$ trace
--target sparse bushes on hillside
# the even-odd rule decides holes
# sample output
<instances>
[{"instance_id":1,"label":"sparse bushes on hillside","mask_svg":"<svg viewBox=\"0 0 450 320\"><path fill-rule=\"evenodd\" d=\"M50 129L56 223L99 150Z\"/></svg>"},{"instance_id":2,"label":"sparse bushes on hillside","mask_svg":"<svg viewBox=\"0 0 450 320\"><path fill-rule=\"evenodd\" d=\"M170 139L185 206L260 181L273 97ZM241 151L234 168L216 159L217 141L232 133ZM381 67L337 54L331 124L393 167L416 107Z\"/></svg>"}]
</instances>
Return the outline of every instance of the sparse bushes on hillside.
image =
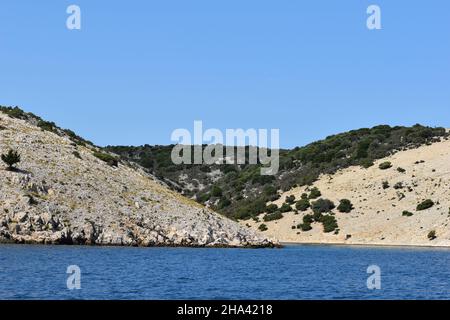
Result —
<instances>
[{"instance_id":1,"label":"sparse bushes on hillside","mask_svg":"<svg viewBox=\"0 0 450 320\"><path fill-rule=\"evenodd\" d=\"M21 161L21 157L19 153L16 150L10 149L9 150L6 154L2 154L1 157L2 161L8 166L8 170L12 170L16 169L13 167Z\"/></svg>"},{"instance_id":2,"label":"sparse bushes on hillside","mask_svg":"<svg viewBox=\"0 0 450 320\"><path fill-rule=\"evenodd\" d=\"M379 169L384 170L386 170L392 168L392 163L390 162L384 162L379 165Z\"/></svg>"},{"instance_id":3,"label":"sparse bushes on hillside","mask_svg":"<svg viewBox=\"0 0 450 320\"><path fill-rule=\"evenodd\" d=\"M387 189L390 188L390 185L388 181L383 181L382 184L383 189Z\"/></svg>"},{"instance_id":4,"label":"sparse bushes on hillside","mask_svg":"<svg viewBox=\"0 0 450 320\"><path fill-rule=\"evenodd\" d=\"M337 208L338 211L342 213L347 213L351 212L354 208L353 205L350 200L346 199L341 199L340 202L339 206Z\"/></svg>"},{"instance_id":5,"label":"sparse bushes on hillside","mask_svg":"<svg viewBox=\"0 0 450 320\"><path fill-rule=\"evenodd\" d=\"M420 203L417 207L417 211L421 211L426 210L434 206L435 203L430 199L428 199Z\"/></svg>"}]
</instances>

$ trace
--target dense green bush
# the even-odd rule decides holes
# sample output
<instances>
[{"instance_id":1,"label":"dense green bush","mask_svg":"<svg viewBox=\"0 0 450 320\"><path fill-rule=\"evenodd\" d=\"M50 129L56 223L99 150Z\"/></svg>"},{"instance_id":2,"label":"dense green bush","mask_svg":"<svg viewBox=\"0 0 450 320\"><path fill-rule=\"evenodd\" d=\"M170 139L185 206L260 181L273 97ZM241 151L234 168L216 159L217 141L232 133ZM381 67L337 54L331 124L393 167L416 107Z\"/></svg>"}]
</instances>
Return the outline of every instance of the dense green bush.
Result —
<instances>
[{"instance_id":1,"label":"dense green bush","mask_svg":"<svg viewBox=\"0 0 450 320\"><path fill-rule=\"evenodd\" d=\"M285 203L280 207L279 211L283 213L292 211L292 207L289 204Z\"/></svg>"},{"instance_id":2,"label":"dense green bush","mask_svg":"<svg viewBox=\"0 0 450 320\"><path fill-rule=\"evenodd\" d=\"M267 225L266 224L262 224L257 228L262 232L267 231L268 229Z\"/></svg>"},{"instance_id":3,"label":"dense green bush","mask_svg":"<svg viewBox=\"0 0 450 320\"><path fill-rule=\"evenodd\" d=\"M277 220L279 220L283 218L283 216L281 212L277 212L270 214L266 214L263 218L264 221L267 222Z\"/></svg>"},{"instance_id":4,"label":"dense green bush","mask_svg":"<svg viewBox=\"0 0 450 320\"><path fill-rule=\"evenodd\" d=\"M290 205L291 205L295 203L295 199L296 199L294 195L290 195L292 196L287 196L286 199L286 203Z\"/></svg>"},{"instance_id":5,"label":"dense green bush","mask_svg":"<svg viewBox=\"0 0 450 320\"><path fill-rule=\"evenodd\" d=\"M351 212L354 208L353 205L350 200L346 199L341 199L340 202L339 206L337 208L338 211L342 213L347 213Z\"/></svg>"},{"instance_id":6,"label":"dense green bush","mask_svg":"<svg viewBox=\"0 0 450 320\"><path fill-rule=\"evenodd\" d=\"M428 199L424 201L417 206L417 211L422 211L430 208L434 206L435 203L430 199Z\"/></svg>"},{"instance_id":7,"label":"dense green bush","mask_svg":"<svg viewBox=\"0 0 450 320\"><path fill-rule=\"evenodd\" d=\"M406 173L406 170L404 168L399 167L398 166L397 171L401 173Z\"/></svg>"},{"instance_id":8,"label":"dense green bush","mask_svg":"<svg viewBox=\"0 0 450 320\"><path fill-rule=\"evenodd\" d=\"M215 185L214 185L211 190L211 193L210 193L212 197L221 197L223 193L222 189L219 186Z\"/></svg>"},{"instance_id":9,"label":"dense green bush","mask_svg":"<svg viewBox=\"0 0 450 320\"><path fill-rule=\"evenodd\" d=\"M219 210L227 207L231 205L231 203L230 199L226 197L222 197L219 201L218 204L218 208Z\"/></svg>"},{"instance_id":10,"label":"dense green bush","mask_svg":"<svg viewBox=\"0 0 450 320\"><path fill-rule=\"evenodd\" d=\"M312 203L312 209L314 213L326 213L331 211L335 208L335 204L330 200L321 198L316 201Z\"/></svg>"},{"instance_id":11,"label":"dense green bush","mask_svg":"<svg viewBox=\"0 0 450 320\"><path fill-rule=\"evenodd\" d=\"M427 236L430 241L432 241L436 239L437 237L436 232L437 231L433 230L429 232Z\"/></svg>"},{"instance_id":12,"label":"dense green bush","mask_svg":"<svg viewBox=\"0 0 450 320\"><path fill-rule=\"evenodd\" d=\"M335 217L330 215L324 215L321 221L323 225L325 234L326 233L329 233L335 231L337 228L338 230L338 225L337 221Z\"/></svg>"},{"instance_id":13,"label":"dense green bush","mask_svg":"<svg viewBox=\"0 0 450 320\"><path fill-rule=\"evenodd\" d=\"M275 204L271 204L267 206L266 211L268 213L273 213L277 211L278 210L278 206Z\"/></svg>"},{"instance_id":14,"label":"dense green bush","mask_svg":"<svg viewBox=\"0 0 450 320\"><path fill-rule=\"evenodd\" d=\"M384 170L390 169L392 167L392 163L390 162L384 162L379 165L379 169Z\"/></svg>"},{"instance_id":15,"label":"dense green bush","mask_svg":"<svg viewBox=\"0 0 450 320\"><path fill-rule=\"evenodd\" d=\"M387 189L390 188L390 185L388 181L383 181L382 184L383 189Z\"/></svg>"},{"instance_id":16,"label":"dense green bush","mask_svg":"<svg viewBox=\"0 0 450 320\"><path fill-rule=\"evenodd\" d=\"M315 187L310 190L309 200L310 199L316 199L320 197L322 195L320 190L316 187Z\"/></svg>"},{"instance_id":17,"label":"dense green bush","mask_svg":"<svg viewBox=\"0 0 450 320\"><path fill-rule=\"evenodd\" d=\"M303 222L307 224L310 224L314 222L314 220L313 215L309 214L305 215L303 218Z\"/></svg>"},{"instance_id":18,"label":"dense green bush","mask_svg":"<svg viewBox=\"0 0 450 320\"><path fill-rule=\"evenodd\" d=\"M308 199L308 194L306 193L302 193L301 198L302 199Z\"/></svg>"},{"instance_id":19,"label":"dense green bush","mask_svg":"<svg viewBox=\"0 0 450 320\"><path fill-rule=\"evenodd\" d=\"M6 163L8 167L8 170L14 170L14 166L20 162L21 161L21 157L19 153L16 150L10 149L9 150L6 154L2 154L1 157L2 161Z\"/></svg>"},{"instance_id":20,"label":"dense green bush","mask_svg":"<svg viewBox=\"0 0 450 320\"><path fill-rule=\"evenodd\" d=\"M410 217L413 216L413 213L412 213L408 211L403 211L402 216Z\"/></svg>"},{"instance_id":21,"label":"dense green bush","mask_svg":"<svg viewBox=\"0 0 450 320\"><path fill-rule=\"evenodd\" d=\"M118 159L115 157L109 154L100 152L94 152L93 155L99 159L105 162L111 166L117 167L118 165Z\"/></svg>"},{"instance_id":22,"label":"dense green bush","mask_svg":"<svg viewBox=\"0 0 450 320\"><path fill-rule=\"evenodd\" d=\"M296 209L300 211L305 211L309 209L310 207L310 201L307 199L302 199L298 201L297 201L296 205Z\"/></svg>"},{"instance_id":23,"label":"dense green bush","mask_svg":"<svg viewBox=\"0 0 450 320\"><path fill-rule=\"evenodd\" d=\"M56 130L56 124L54 122L50 122L42 120L40 120L37 125L40 128L45 131L55 132Z\"/></svg>"},{"instance_id":24,"label":"dense green bush","mask_svg":"<svg viewBox=\"0 0 450 320\"><path fill-rule=\"evenodd\" d=\"M312 227L310 223L303 223L301 224L300 224L296 227L299 229L300 229L305 232L312 230Z\"/></svg>"},{"instance_id":25,"label":"dense green bush","mask_svg":"<svg viewBox=\"0 0 450 320\"><path fill-rule=\"evenodd\" d=\"M361 164L359 165L366 169L371 167L374 166L374 161L370 159L362 159L359 164Z\"/></svg>"}]
</instances>

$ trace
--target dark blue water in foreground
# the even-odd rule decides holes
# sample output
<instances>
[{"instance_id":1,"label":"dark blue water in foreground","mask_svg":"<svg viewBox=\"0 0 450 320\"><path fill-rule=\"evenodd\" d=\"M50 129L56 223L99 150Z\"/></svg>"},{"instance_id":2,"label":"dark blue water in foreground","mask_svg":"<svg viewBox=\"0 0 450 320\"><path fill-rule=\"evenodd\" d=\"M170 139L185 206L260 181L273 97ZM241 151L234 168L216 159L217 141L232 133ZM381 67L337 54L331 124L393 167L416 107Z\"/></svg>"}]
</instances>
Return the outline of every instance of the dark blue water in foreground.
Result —
<instances>
[{"instance_id":1,"label":"dark blue water in foreground","mask_svg":"<svg viewBox=\"0 0 450 320\"><path fill-rule=\"evenodd\" d=\"M229 249L200 249L59 247L0 245L0 299L450 299L450 250L443 249L387 248L304 246L290 246L284 249L251 250ZM81 290L71 291L66 287L68 265L77 265L82 269ZM382 272L381 279L382 289L373 291L367 289L368 265L378 265Z\"/></svg>"}]
</instances>

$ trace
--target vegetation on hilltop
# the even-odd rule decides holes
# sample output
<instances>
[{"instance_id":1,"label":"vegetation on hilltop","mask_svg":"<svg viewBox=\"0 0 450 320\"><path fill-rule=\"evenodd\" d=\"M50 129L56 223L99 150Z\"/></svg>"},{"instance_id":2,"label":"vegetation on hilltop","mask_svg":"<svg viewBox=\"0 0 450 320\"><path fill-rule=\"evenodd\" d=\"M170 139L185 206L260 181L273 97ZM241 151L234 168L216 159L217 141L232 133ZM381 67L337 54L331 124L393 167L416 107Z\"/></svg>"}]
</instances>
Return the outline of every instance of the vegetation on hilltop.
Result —
<instances>
[{"instance_id":1,"label":"vegetation on hilltop","mask_svg":"<svg viewBox=\"0 0 450 320\"><path fill-rule=\"evenodd\" d=\"M197 165L174 165L171 160L171 153L173 146L151 146L147 145L138 147L125 146L107 147L107 150L117 153L127 160L134 161L148 169L158 177L165 180L173 187L187 196L195 198L198 202L208 205L228 216L238 219L247 219L266 212L266 203L278 199L280 191L286 191L296 186L311 185L322 174L332 174L341 169L354 165L359 165L366 168L372 166L374 162L402 150L412 149L448 138L448 134L444 128L436 128L426 127L418 124L411 127L392 127L384 125L356 130L331 136L303 147L298 147L292 150L280 150L280 170L276 176L260 176L261 165L242 164L210 165L203 164ZM308 198L313 200L318 198L322 195L313 188ZM303 209L308 204L304 201L298 205L299 210ZM290 203L296 199L289 199Z\"/></svg>"}]
</instances>

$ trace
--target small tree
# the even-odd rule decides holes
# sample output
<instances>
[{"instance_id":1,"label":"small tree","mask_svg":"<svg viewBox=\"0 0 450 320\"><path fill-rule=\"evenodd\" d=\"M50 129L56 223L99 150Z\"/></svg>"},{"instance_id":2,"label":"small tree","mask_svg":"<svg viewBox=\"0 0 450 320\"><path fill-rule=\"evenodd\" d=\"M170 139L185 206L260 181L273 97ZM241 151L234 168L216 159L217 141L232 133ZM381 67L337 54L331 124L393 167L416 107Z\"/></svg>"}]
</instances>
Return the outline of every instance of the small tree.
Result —
<instances>
[{"instance_id":1,"label":"small tree","mask_svg":"<svg viewBox=\"0 0 450 320\"><path fill-rule=\"evenodd\" d=\"M296 209L300 211L305 211L309 209L310 207L310 201L307 199L300 199L296 204Z\"/></svg>"},{"instance_id":2,"label":"small tree","mask_svg":"<svg viewBox=\"0 0 450 320\"><path fill-rule=\"evenodd\" d=\"M382 170L386 170L391 168L392 167L392 163L388 161L386 162L384 162L379 165L379 168Z\"/></svg>"},{"instance_id":3,"label":"small tree","mask_svg":"<svg viewBox=\"0 0 450 320\"><path fill-rule=\"evenodd\" d=\"M322 195L320 191L317 187L313 187L311 190L309 197L309 199L316 199L320 197Z\"/></svg>"},{"instance_id":4,"label":"small tree","mask_svg":"<svg viewBox=\"0 0 450 320\"><path fill-rule=\"evenodd\" d=\"M347 213L351 212L354 208L350 200L346 199L341 199L340 202L339 206L337 208L339 212L343 213Z\"/></svg>"},{"instance_id":5,"label":"small tree","mask_svg":"<svg viewBox=\"0 0 450 320\"><path fill-rule=\"evenodd\" d=\"M20 162L21 161L21 157L19 153L17 151L10 149L7 154L2 154L1 157L2 161L6 163L8 166L8 170L14 170L14 165Z\"/></svg>"}]
</instances>

